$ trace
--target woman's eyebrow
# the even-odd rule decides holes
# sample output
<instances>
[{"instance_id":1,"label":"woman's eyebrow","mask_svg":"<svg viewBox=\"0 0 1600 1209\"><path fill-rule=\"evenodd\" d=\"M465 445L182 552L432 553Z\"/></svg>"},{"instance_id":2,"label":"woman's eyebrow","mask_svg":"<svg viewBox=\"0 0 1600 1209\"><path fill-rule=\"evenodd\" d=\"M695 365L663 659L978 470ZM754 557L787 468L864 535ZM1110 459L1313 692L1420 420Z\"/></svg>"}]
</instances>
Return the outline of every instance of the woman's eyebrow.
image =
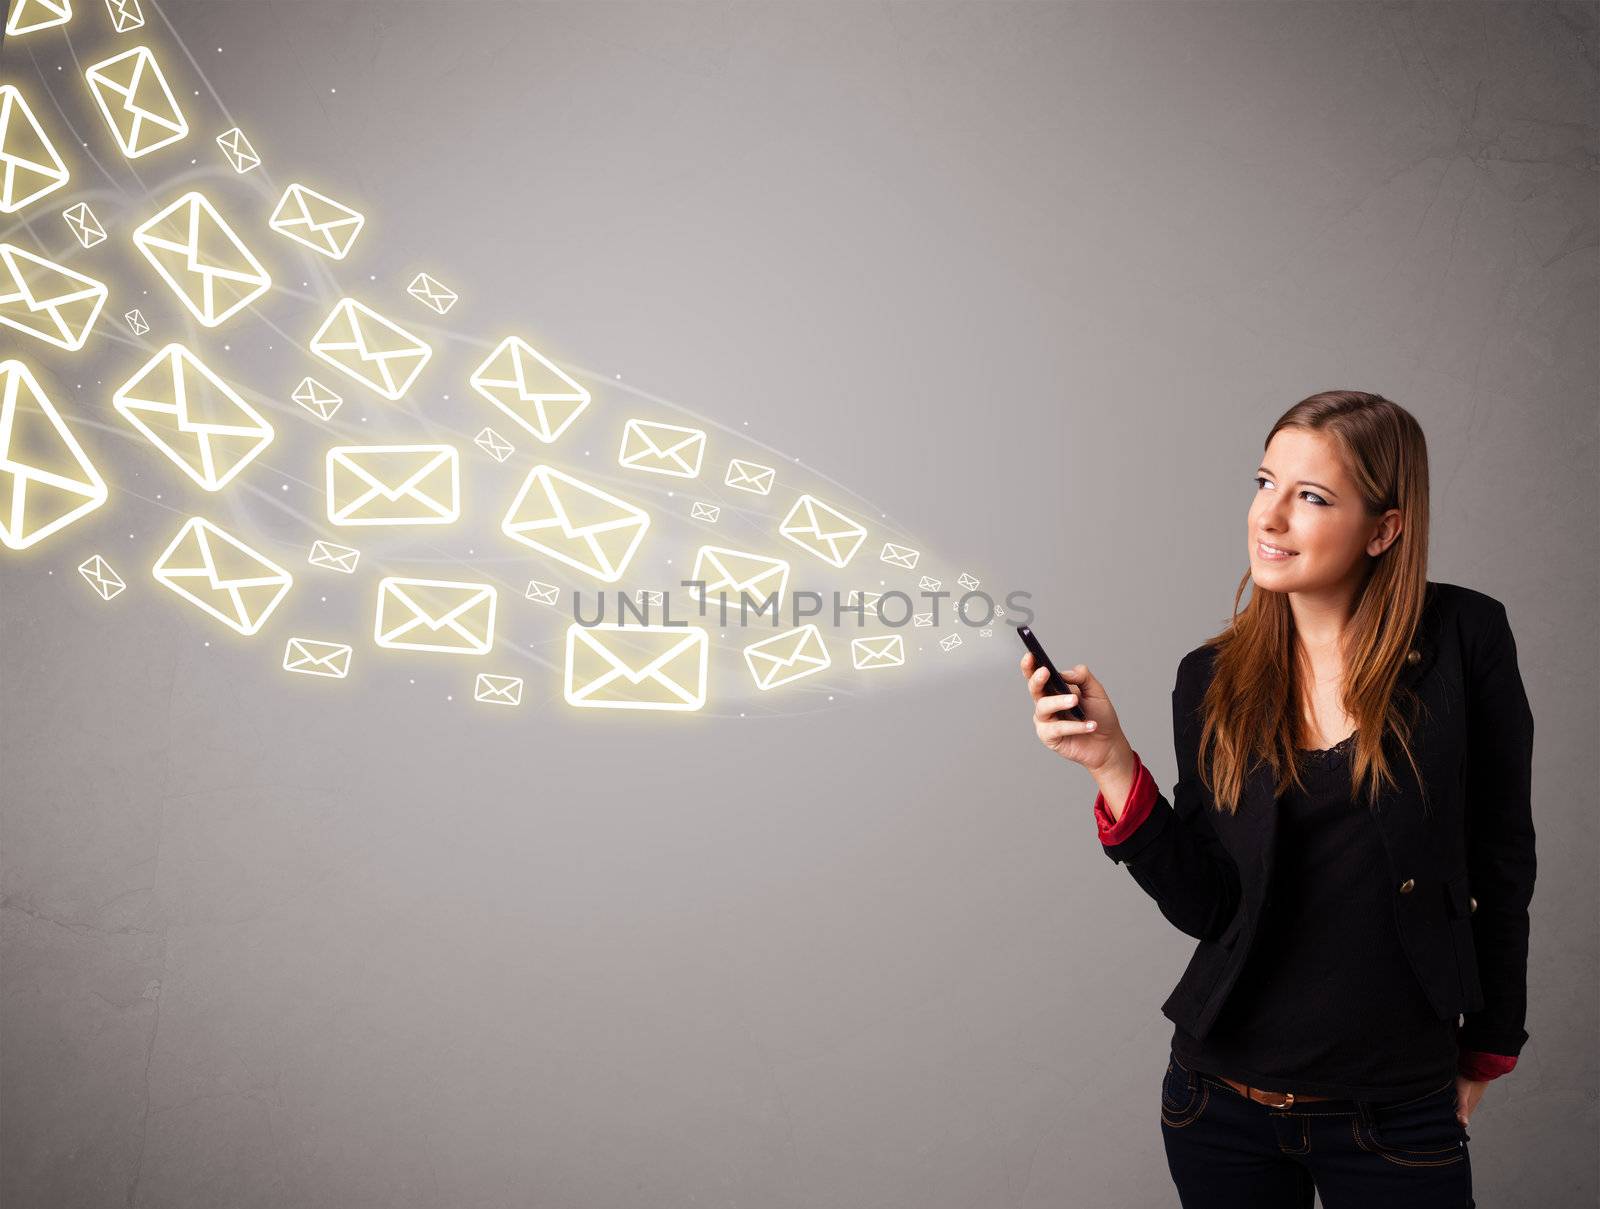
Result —
<instances>
[{"instance_id":1,"label":"woman's eyebrow","mask_svg":"<svg viewBox=\"0 0 1600 1209\"><path fill-rule=\"evenodd\" d=\"M1337 499L1337 495L1332 489L1314 481L1306 480L1301 480L1295 485L1300 486L1311 486L1316 487L1333 497ZM1269 477L1276 479L1277 477L1270 469L1264 466L1257 467L1259 471L1263 472Z\"/></svg>"}]
</instances>

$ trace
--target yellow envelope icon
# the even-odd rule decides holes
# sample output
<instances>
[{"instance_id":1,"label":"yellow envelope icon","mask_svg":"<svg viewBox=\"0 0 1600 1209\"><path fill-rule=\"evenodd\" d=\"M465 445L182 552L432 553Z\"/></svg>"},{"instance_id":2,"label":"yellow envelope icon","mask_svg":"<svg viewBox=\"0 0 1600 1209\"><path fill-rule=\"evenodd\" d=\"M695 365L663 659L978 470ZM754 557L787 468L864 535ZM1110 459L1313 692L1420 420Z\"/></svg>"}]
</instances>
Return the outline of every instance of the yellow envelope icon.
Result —
<instances>
[{"instance_id":1,"label":"yellow envelope icon","mask_svg":"<svg viewBox=\"0 0 1600 1209\"><path fill-rule=\"evenodd\" d=\"M205 196L193 190L181 196L133 231L133 242L192 315L204 326L215 328L271 288L271 277Z\"/></svg>"},{"instance_id":2,"label":"yellow envelope icon","mask_svg":"<svg viewBox=\"0 0 1600 1209\"><path fill-rule=\"evenodd\" d=\"M306 376L292 393L291 398L303 408L324 421L330 420L342 404L343 399L316 379Z\"/></svg>"},{"instance_id":3,"label":"yellow envelope icon","mask_svg":"<svg viewBox=\"0 0 1600 1209\"><path fill-rule=\"evenodd\" d=\"M331 523L343 526L376 525L426 525L454 523L460 516L459 453L453 445L387 445L379 446L336 446L326 453L327 514Z\"/></svg>"},{"instance_id":4,"label":"yellow envelope icon","mask_svg":"<svg viewBox=\"0 0 1600 1209\"><path fill-rule=\"evenodd\" d=\"M28 367L19 360L0 361L0 543L14 550L26 549L101 506L109 497L108 487Z\"/></svg>"},{"instance_id":5,"label":"yellow envelope icon","mask_svg":"<svg viewBox=\"0 0 1600 1209\"><path fill-rule=\"evenodd\" d=\"M292 182L286 189L268 223L271 229L337 261L347 256L364 222L362 214L302 184Z\"/></svg>"},{"instance_id":6,"label":"yellow envelope icon","mask_svg":"<svg viewBox=\"0 0 1600 1209\"><path fill-rule=\"evenodd\" d=\"M79 566L78 570L83 577L105 601L109 601L124 590L126 585L101 555L96 554Z\"/></svg>"},{"instance_id":7,"label":"yellow envelope icon","mask_svg":"<svg viewBox=\"0 0 1600 1209\"><path fill-rule=\"evenodd\" d=\"M155 579L234 630L248 636L257 633L290 588L294 580L286 570L205 519L193 516L183 526L152 568Z\"/></svg>"},{"instance_id":8,"label":"yellow envelope icon","mask_svg":"<svg viewBox=\"0 0 1600 1209\"><path fill-rule=\"evenodd\" d=\"M502 531L513 540L609 583L620 579L641 542L650 523L649 515L634 505L543 464L532 469L502 522Z\"/></svg>"},{"instance_id":9,"label":"yellow envelope icon","mask_svg":"<svg viewBox=\"0 0 1600 1209\"><path fill-rule=\"evenodd\" d=\"M176 343L166 345L113 394L113 407L198 485L208 491L220 491L275 438L273 426L188 349Z\"/></svg>"},{"instance_id":10,"label":"yellow envelope icon","mask_svg":"<svg viewBox=\"0 0 1600 1209\"><path fill-rule=\"evenodd\" d=\"M866 528L809 494L803 494L798 499L786 518L780 523L779 534L834 566L841 568L847 565L866 537Z\"/></svg>"},{"instance_id":11,"label":"yellow envelope icon","mask_svg":"<svg viewBox=\"0 0 1600 1209\"><path fill-rule=\"evenodd\" d=\"M85 249L92 248L107 238L106 232L86 202L81 202L61 212L63 217L74 236Z\"/></svg>"},{"instance_id":12,"label":"yellow envelope icon","mask_svg":"<svg viewBox=\"0 0 1600 1209\"><path fill-rule=\"evenodd\" d=\"M715 600L724 596L738 602L748 595L758 606L772 597L782 598L790 572L790 564L784 560L747 552L711 546L701 546L697 552L691 580L705 583L704 591L691 585L689 592L693 598Z\"/></svg>"},{"instance_id":13,"label":"yellow envelope icon","mask_svg":"<svg viewBox=\"0 0 1600 1209\"><path fill-rule=\"evenodd\" d=\"M485 427L474 439L474 443L501 463L507 460L515 451L512 444L491 428Z\"/></svg>"},{"instance_id":14,"label":"yellow envelope icon","mask_svg":"<svg viewBox=\"0 0 1600 1209\"><path fill-rule=\"evenodd\" d=\"M381 579L374 634L376 643L385 648L480 655L489 653L493 645L497 593L493 586L479 583L391 577Z\"/></svg>"},{"instance_id":15,"label":"yellow envelope icon","mask_svg":"<svg viewBox=\"0 0 1600 1209\"><path fill-rule=\"evenodd\" d=\"M697 627L605 624L588 627L574 623L567 632L564 696L569 705L586 708L684 711L700 710L705 703L709 645L707 630Z\"/></svg>"},{"instance_id":16,"label":"yellow envelope icon","mask_svg":"<svg viewBox=\"0 0 1600 1209\"><path fill-rule=\"evenodd\" d=\"M426 273L419 272L407 287L407 293L440 315L445 315L458 300L457 294L434 279Z\"/></svg>"},{"instance_id":17,"label":"yellow envelope icon","mask_svg":"<svg viewBox=\"0 0 1600 1209\"><path fill-rule=\"evenodd\" d=\"M261 161L249 140L237 126L216 137L216 142L236 173L243 174L259 166Z\"/></svg>"},{"instance_id":18,"label":"yellow envelope icon","mask_svg":"<svg viewBox=\"0 0 1600 1209\"><path fill-rule=\"evenodd\" d=\"M629 419L625 426L618 462L622 467L679 477L692 478L698 476L705 447L706 433L702 430L635 419Z\"/></svg>"},{"instance_id":19,"label":"yellow envelope icon","mask_svg":"<svg viewBox=\"0 0 1600 1209\"><path fill-rule=\"evenodd\" d=\"M808 624L745 647L744 655L758 689L767 690L823 671L831 666L831 660L816 624Z\"/></svg>"},{"instance_id":20,"label":"yellow envelope icon","mask_svg":"<svg viewBox=\"0 0 1600 1209\"><path fill-rule=\"evenodd\" d=\"M690 518L716 524L720 516L720 507L700 502L694 502L691 506Z\"/></svg>"},{"instance_id":21,"label":"yellow envelope icon","mask_svg":"<svg viewBox=\"0 0 1600 1209\"><path fill-rule=\"evenodd\" d=\"M401 400L431 356L432 347L351 297L339 301L310 342L310 351L316 356L392 401Z\"/></svg>"},{"instance_id":22,"label":"yellow envelope icon","mask_svg":"<svg viewBox=\"0 0 1600 1209\"><path fill-rule=\"evenodd\" d=\"M309 675L344 679L348 674L353 649L348 645L291 637L287 642L282 666L284 670Z\"/></svg>"},{"instance_id":23,"label":"yellow envelope icon","mask_svg":"<svg viewBox=\"0 0 1600 1209\"><path fill-rule=\"evenodd\" d=\"M90 66L85 72L86 80L97 104L123 154L130 159L141 157L184 138L189 129L172 90L151 51L142 45Z\"/></svg>"},{"instance_id":24,"label":"yellow envelope icon","mask_svg":"<svg viewBox=\"0 0 1600 1209\"><path fill-rule=\"evenodd\" d=\"M317 566L347 574L354 574L361 554L357 549L319 539L313 542L308 560L311 565Z\"/></svg>"},{"instance_id":25,"label":"yellow envelope icon","mask_svg":"<svg viewBox=\"0 0 1600 1209\"><path fill-rule=\"evenodd\" d=\"M16 0L6 23L5 32L7 36L13 36L61 25L69 21L72 13L71 0Z\"/></svg>"},{"instance_id":26,"label":"yellow envelope icon","mask_svg":"<svg viewBox=\"0 0 1600 1209\"><path fill-rule=\"evenodd\" d=\"M112 19L115 32L124 33L144 26L145 20L138 0L106 0L108 11Z\"/></svg>"},{"instance_id":27,"label":"yellow envelope icon","mask_svg":"<svg viewBox=\"0 0 1600 1209\"><path fill-rule=\"evenodd\" d=\"M891 542L886 542L880 554L880 560L886 563L906 569L914 569L920 556L920 551Z\"/></svg>"},{"instance_id":28,"label":"yellow envelope icon","mask_svg":"<svg viewBox=\"0 0 1600 1209\"><path fill-rule=\"evenodd\" d=\"M559 595L559 587L531 579L524 594L526 598L550 606L555 606Z\"/></svg>"},{"instance_id":29,"label":"yellow envelope icon","mask_svg":"<svg viewBox=\"0 0 1600 1209\"><path fill-rule=\"evenodd\" d=\"M520 705L524 683L521 677L485 674L480 672L476 679L474 691L474 701L511 706Z\"/></svg>"},{"instance_id":30,"label":"yellow envelope icon","mask_svg":"<svg viewBox=\"0 0 1600 1209\"><path fill-rule=\"evenodd\" d=\"M519 426L546 443L553 442L566 431L591 401L589 392L518 336L505 338L471 376L470 383L477 392L512 418Z\"/></svg>"},{"instance_id":31,"label":"yellow envelope icon","mask_svg":"<svg viewBox=\"0 0 1600 1209\"><path fill-rule=\"evenodd\" d=\"M8 243L0 243L0 325L18 330L60 348L75 351L84 345L109 292L104 284Z\"/></svg>"},{"instance_id":32,"label":"yellow envelope icon","mask_svg":"<svg viewBox=\"0 0 1600 1209\"><path fill-rule=\"evenodd\" d=\"M0 85L0 213L12 214L34 201L66 185L69 179L68 169L18 88L10 84Z\"/></svg>"},{"instance_id":33,"label":"yellow envelope icon","mask_svg":"<svg viewBox=\"0 0 1600 1209\"><path fill-rule=\"evenodd\" d=\"M725 479L725 485L765 496L771 492L775 479L775 468L739 459L731 459Z\"/></svg>"},{"instance_id":34,"label":"yellow envelope icon","mask_svg":"<svg viewBox=\"0 0 1600 1209\"><path fill-rule=\"evenodd\" d=\"M852 640L851 647L853 667L857 670L866 670L904 665L905 659L903 637L897 634L865 637Z\"/></svg>"}]
</instances>

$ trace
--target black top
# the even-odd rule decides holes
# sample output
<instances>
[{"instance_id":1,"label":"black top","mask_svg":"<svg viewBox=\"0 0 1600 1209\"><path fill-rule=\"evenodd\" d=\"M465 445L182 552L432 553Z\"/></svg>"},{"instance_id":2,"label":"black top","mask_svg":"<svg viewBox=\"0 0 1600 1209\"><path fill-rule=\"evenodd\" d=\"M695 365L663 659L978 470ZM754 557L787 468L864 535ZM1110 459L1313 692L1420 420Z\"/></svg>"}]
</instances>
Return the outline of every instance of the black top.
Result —
<instances>
[{"instance_id":1,"label":"black top","mask_svg":"<svg viewBox=\"0 0 1600 1209\"><path fill-rule=\"evenodd\" d=\"M1454 1079L1457 1050L1454 1021L1437 1017L1401 946L1388 861L1378 826L1364 800L1352 800L1349 754L1356 738L1353 734L1332 748L1300 751L1307 792L1292 788L1277 801L1279 815L1274 866L1256 937L1236 983L1207 1036L1199 1041L1177 1026L1172 1048L1184 1065L1273 1091L1377 1100L1420 1095Z\"/></svg>"}]
</instances>

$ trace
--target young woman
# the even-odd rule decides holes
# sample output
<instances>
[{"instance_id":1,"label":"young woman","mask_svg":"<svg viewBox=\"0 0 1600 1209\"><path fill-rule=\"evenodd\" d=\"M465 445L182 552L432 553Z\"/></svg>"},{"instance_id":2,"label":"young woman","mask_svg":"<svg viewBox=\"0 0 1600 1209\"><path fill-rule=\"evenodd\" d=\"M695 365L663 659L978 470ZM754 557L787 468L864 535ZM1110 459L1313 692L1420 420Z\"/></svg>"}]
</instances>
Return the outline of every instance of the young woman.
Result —
<instances>
[{"instance_id":1,"label":"young woman","mask_svg":"<svg viewBox=\"0 0 1600 1209\"><path fill-rule=\"evenodd\" d=\"M1327 1209L1471 1209L1467 1123L1490 1080L1511 1070L1525 1040L1526 964L1535 861L1530 789L1533 724L1504 607L1486 594L1426 579L1430 487L1424 434L1410 413L1378 395L1336 390L1302 400L1272 426L1248 515L1249 573L1240 581L1229 626L1181 660L1172 696L1178 779L1169 803L1125 737L1105 686L1082 664L1061 671L1070 693L1045 697L1045 672L1024 656L1039 741L1094 774L1100 841L1175 926L1200 942L1162 1011L1176 1024L1162 1089L1162 1131L1170 1170L1185 1209L1312 1206L1314 1189ZM1080 698L1085 722L1055 717Z\"/></svg>"}]
</instances>

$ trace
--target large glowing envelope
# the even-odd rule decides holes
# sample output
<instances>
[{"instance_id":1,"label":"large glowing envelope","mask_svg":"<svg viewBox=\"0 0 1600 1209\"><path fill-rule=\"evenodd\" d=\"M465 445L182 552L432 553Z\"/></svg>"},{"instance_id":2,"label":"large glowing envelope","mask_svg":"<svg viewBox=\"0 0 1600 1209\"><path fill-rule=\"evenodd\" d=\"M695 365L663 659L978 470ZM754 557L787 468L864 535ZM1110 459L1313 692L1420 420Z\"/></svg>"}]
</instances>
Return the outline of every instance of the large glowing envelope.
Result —
<instances>
[{"instance_id":1,"label":"large glowing envelope","mask_svg":"<svg viewBox=\"0 0 1600 1209\"><path fill-rule=\"evenodd\" d=\"M220 491L274 440L274 427L186 347L173 342L158 352L112 395L114 408L199 486L208 491Z\"/></svg>"},{"instance_id":2,"label":"large glowing envelope","mask_svg":"<svg viewBox=\"0 0 1600 1209\"><path fill-rule=\"evenodd\" d=\"M29 369L21 360L0 361L0 543L16 551L28 548L103 505L109 496L107 485Z\"/></svg>"},{"instance_id":3,"label":"large glowing envelope","mask_svg":"<svg viewBox=\"0 0 1600 1209\"><path fill-rule=\"evenodd\" d=\"M64 24L70 20L72 13L71 0L15 0L5 26L5 35L15 36Z\"/></svg>"},{"instance_id":4,"label":"large glowing envelope","mask_svg":"<svg viewBox=\"0 0 1600 1209\"><path fill-rule=\"evenodd\" d=\"M173 290L188 311L204 326L217 327L270 288L272 280L264 267L205 196L193 190L181 196L133 231L133 243Z\"/></svg>"},{"instance_id":5,"label":"large glowing envelope","mask_svg":"<svg viewBox=\"0 0 1600 1209\"><path fill-rule=\"evenodd\" d=\"M431 347L399 326L352 298L344 298L338 303L309 343L310 352L391 401L398 401L412 385L431 356Z\"/></svg>"},{"instance_id":6,"label":"large glowing envelope","mask_svg":"<svg viewBox=\"0 0 1600 1209\"><path fill-rule=\"evenodd\" d=\"M497 594L494 586L478 583L394 577L387 577L380 581L374 637L379 646L396 649L480 655L489 653L493 644Z\"/></svg>"},{"instance_id":7,"label":"large glowing envelope","mask_svg":"<svg viewBox=\"0 0 1600 1209\"><path fill-rule=\"evenodd\" d=\"M0 325L15 329L63 349L76 350L83 346L108 295L106 285L10 244L0 244Z\"/></svg>"},{"instance_id":8,"label":"large glowing envelope","mask_svg":"<svg viewBox=\"0 0 1600 1209\"><path fill-rule=\"evenodd\" d=\"M758 689L767 690L821 672L831 666L831 660L816 624L808 624L747 646L743 652Z\"/></svg>"},{"instance_id":9,"label":"large glowing envelope","mask_svg":"<svg viewBox=\"0 0 1600 1209\"><path fill-rule=\"evenodd\" d=\"M0 85L0 213L14 213L30 203L66 185L69 179L69 171L18 88L10 84Z\"/></svg>"},{"instance_id":10,"label":"large glowing envelope","mask_svg":"<svg viewBox=\"0 0 1600 1209\"><path fill-rule=\"evenodd\" d=\"M607 624L588 627L574 623L567 632L564 696L570 705L587 708L688 711L697 710L705 705L709 644L707 630L698 627L613 625Z\"/></svg>"},{"instance_id":11,"label":"large glowing envelope","mask_svg":"<svg viewBox=\"0 0 1600 1209\"><path fill-rule=\"evenodd\" d=\"M866 528L809 494L802 494L780 525L779 534L836 567L844 568L866 538Z\"/></svg>"},{"instance_id":12,"label":"large glowing envelope","mask_svg":"<svg viewBox=\"0 0 1600 1209\"><path fill-rule=\"evenodd\" d=\"M326 454L327 515L332 523L343 526L376 525L428 525L453 523L460 515L459 453L453 445L388 445L380 446L337 446Z\"/></svg>"},{"instance_id":13,"label":"large glowing envelope","mask_svg":"<svg viewBox=\"0 0 1600 1209\"><path fill-rule=\"evenodd\" d=\"M284 670L301 674L342 679L348 676L352 652L350 645L292 637L287 640L283 665Z\"/></svg>"},{"instance_id":14,"label":"large glowing envelope","mask_svg":"<svg viewBox=\"0 0 1600 1209\"><path fill-rule=\"evenodd\" d=\"M153 566L154 578L208 614L246 636L257 633L292 585L292 577L286 570L205 519L192 516Z\"/></svg>"},{"instance_id":15,"label":"large glowing envelope","mask_svg":"<svg viewBox=\"0 0 1600 1209\"><path fill-rule=\"evenodd\" d=\"M901 634L889 635L876 635L852 640L851 647L853 667L858 670L866 670L904 665L905 660L904 643Z\"/></svg>"},{"instance_id":16,"label":"large glowing envelope","mask_svg":"<svg viewBox=\"0 0 1600 1209\"><path fill-rule=\"evenodd\" d=\"M618 462L623 467L677 477L692 478L698 476L705 449L706 433L699 429L633 419L626 421Z\"/></svg>"},{"instance_id":17,"label":"large glowing envelope","mask_svg":"<svg viewBox=\"0 0 1600 1209\"><path fill-rule=\"evenodd\" d=\"M502 522L502 531L513 540L609 583L620 579L650 524L649 514L629 503L543 464L532 469Z\"/></svg>"},{"instance_id":18,"label":"large glowing envelope","mask_svg":"<svg viewBox=\"0 0 1600 1209\"><path fill-rule=\"evenodd\" d=\"M747 595L760 605L770 597L781 598L790 574L790 564L784 560L747 552L707 545L699 548L690 580L705 583L703 599L715 600L725 596L737 602ZM702 599L702 591L692 585L688 590L694 599Z\"/></svg>"},{"instance_id":19,"label":"large glowing envelope","mask_svg":"<svg viewBox=\"0 0 1600 1209\"><path fill-rule=\"evenodd\" d=\"M469 382L477 392L503 411L530 434L547 443L553 442L567 430L590 401L590 393L518 336L506 337L472 375Z\"/></svg>"},{"instance_id":20,"label":"large glowing envelope","mask_svg":"<svg viewBox=\"0 0 1600 1209\"><path fill-rule=\"evenodd\" d=\"M85 74L91 93L126 158L138 158L184 138L189 128L170 86L151 51L146 47L140 46L90 66Z\"/></svg>"},{"instance_id":21,"label":"large glowing envelope","mask_svg":"<svg viewBox=\"0 0 1600 1209\"><path fill-rule=\"evenodd\" d=\"M302 184L294 183L287 187L268 223L271 229L332 259L342 259L347 256L364 222L362 214Z\"/></svg>"}]
</instances>

